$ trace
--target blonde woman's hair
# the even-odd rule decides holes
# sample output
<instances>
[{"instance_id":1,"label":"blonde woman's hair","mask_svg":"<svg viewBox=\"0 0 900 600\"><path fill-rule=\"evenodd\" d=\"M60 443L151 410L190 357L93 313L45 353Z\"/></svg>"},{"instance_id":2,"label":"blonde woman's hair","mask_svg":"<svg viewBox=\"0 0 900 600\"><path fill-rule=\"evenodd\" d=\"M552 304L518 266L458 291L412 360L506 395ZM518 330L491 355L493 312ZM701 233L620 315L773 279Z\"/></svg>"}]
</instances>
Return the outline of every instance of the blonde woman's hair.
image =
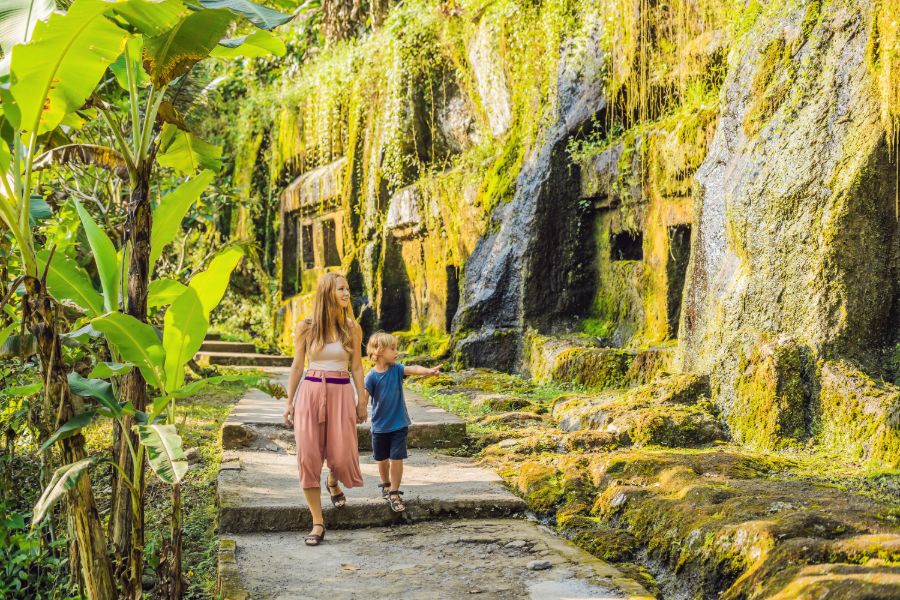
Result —
<instances>
[{"instance_id":1,"label":"blonde woman's hair","mask_svg":"<svg viewBox=\"0 0 900 600\"><path fill-rule=\"evenodd\" d=\"M308 326L305 337L308 347L313 351L318 350L337 337L343 347L348 353L352 354L352 323L356 321L350 304L345 308L341 307L336 297L336 291L339 279L347 280L343 274L331 272L322 276L318 281L314 304L313 315L306 321Z\"/></svg>"},{"instance_id":2,"label":"blonde woman's hair","mask_svg":"<svg viewBox=\"0 0 900 600\"><path fill-rule=\"evenodd\" d=\"M394 336L383 331L376 331L369 339L367 346L367 354L370 360L376 361L381 351L386 348L396 349L398 345L398 339Z\"/></svg>"}]
</instances>

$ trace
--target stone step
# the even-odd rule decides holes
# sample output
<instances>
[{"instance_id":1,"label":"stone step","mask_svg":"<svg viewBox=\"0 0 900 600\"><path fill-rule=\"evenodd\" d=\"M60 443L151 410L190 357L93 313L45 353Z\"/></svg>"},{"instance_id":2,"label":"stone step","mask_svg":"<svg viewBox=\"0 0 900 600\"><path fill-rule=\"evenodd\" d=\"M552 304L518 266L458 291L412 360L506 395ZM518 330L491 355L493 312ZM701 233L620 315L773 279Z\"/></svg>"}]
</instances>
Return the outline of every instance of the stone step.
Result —
<instances>
[{"instance_id":1,"label":"stone step","mask_svg":"<svg viewBox=\"0 0 900 600\"><path fill-rule=\"evenodd\" d=\"M454 599L470 597L498 599L532 598L541 600L576 599L652 599L652 594L612 566L575 547L529 520L481 520L445 521L352 531L328 530L321 547L306 547L303 533L262 533L229 535L222 541L219 555L220 583L218 591L225 598L269 598L281 600L300 598L334 598L363 599L385 597L423 599Z\"/></svg>"},{"instance_id":2,"label":"stone step","mask_svg":"<svg viewBox=\"0 0 900 600\"><path fill-rule=\"evenodd\" d=\"M222 426L222 444L224 449L254 449L293 452L295 444L293 430L286 427L283 422L284 399L277 400L258 390L251 390L238 402ZM466 425L460 418L432 405L418 394L406 388L404 394L411 420L408 442L409 448L450 448L462 446L466 437ZM357 426L359 450L371 450L371 422ZM286 375L282 375L277 381L287 387Z\"/></svg>"},{"instance_id":3,"label":"stone step","mask_svg":"<svg viewBox=\"0 0 900 600\"><path fill-rule=\"evenodd\" d=\"M205 337L205 341L218 341L222 340L222 335L219 333L207 333Z\"/></svg>"},{"instance_id":4,"label":"stone step","mask_svg":"<svg viewBox=\"0 0 900 600\"><path fill-rule=\"evenodd\" d=\"M329 529L349 529L452 518L493 518L523 513L526 507L524 502L504 488L499 477L494 472L476 465L469 459L446 456L423 450L413 450L404 466L403 488L407 511L394 514L380 495L378 468L370 456L360 456L365 486L346 490L347 505L340 509L333 508L324 485L322 490L325 519ZM300 489L296 455L259 451L229 451L223 458L218 479L219 527L221 532L240 533L307 530L311 525L310 514Z\"/></svg>"},{"instance_id":5,"label":"stone step","mask_svg":"<svg viewBox=\"0 0 900 600\"><path fill-rule=\"evenodd\" d=\"M216 352L239 353L248 353L252 354L256 353L256 347L251 343L214 340L206 340L201 344L200 352Z\"/></svg>"},{"instance_id":6,"label":"stone step","mask_svg":"<svg viewBox=\"0 0 900 600\"><path fill-rule=\"evenodd\" d=\"M211 365L234 366L275 367L280 367L291 366L293 358L289 356L270 355L251 353L217 352L210 352L202 351L195 354L195 359L199 362L206 362Z\"/></svg>"}]
</instances>

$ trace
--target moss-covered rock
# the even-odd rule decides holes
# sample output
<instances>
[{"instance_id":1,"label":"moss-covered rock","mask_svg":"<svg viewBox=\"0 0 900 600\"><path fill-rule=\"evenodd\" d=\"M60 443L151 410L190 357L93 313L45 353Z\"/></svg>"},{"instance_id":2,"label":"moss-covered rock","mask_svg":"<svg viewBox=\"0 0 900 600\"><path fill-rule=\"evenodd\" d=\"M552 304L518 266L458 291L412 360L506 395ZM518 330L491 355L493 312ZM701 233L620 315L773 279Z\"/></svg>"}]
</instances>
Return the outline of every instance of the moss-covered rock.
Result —
<instances>
[{"instance_id":1,"label":"moss-covered rock","mask_svg":"<svg viewBox=\"0 0 900 600\"><path fill-rule=\"evenodd\" d=\"M759 449L771 449L804 439L808 432L808 417L811 392L809 357L799 345L788 339L780 339L773 342L756 344L742 361L735 387L735 402L726 413L729 426L736 440Z\"/></svg>"},{"instance_id":2,"label":"moss-covered rock","mask_svg":"<svg viewBox=\"0 0 900 600\"><path fill-rule=\"evenodd\" d=\"M516 487L531 508L537 512L546 513L565 497L565 493L559 481L559 473L555 467L535 462L528 461L520 465L516 479Z\"/></svg>"},{"instance_id":3,"label":"moss-covered rock","mask_svg":"<svg viewBox=\"0 0 900 600\"><path fill-rule=\"evenodd\" d=\"M556 400L551 413L561 429L568 431L591 430L613 436L615 445L659 445L672 447L700 445L727 438L709 403L701 401L708 389L705 377L691 374L671 376L631 390L610 392L594 397L567 395Z\"/></svg>"},{"instance_id":4,"label":"moss-covered rock","mask_svg":"<svg viewBox=\"0 0 900 600\"><path fill-rule=\"evenodd\" d=\"M900 467L900 388L889 383L877 382L849 363L845 362L826 361L821 367L819 404L820 426L819 440L827 447L846 457L895 469Z\"/></svg>"}]
</instances>

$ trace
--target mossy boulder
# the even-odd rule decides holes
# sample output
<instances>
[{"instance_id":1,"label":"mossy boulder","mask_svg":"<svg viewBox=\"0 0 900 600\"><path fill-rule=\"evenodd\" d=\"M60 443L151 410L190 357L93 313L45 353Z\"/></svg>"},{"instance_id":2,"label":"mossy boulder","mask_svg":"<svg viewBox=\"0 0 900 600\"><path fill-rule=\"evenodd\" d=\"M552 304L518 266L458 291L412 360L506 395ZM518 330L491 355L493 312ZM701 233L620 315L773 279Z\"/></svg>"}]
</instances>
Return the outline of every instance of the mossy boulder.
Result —
<instances>
[{"instance_id":1,"label":"mossy boulder","mask_svg":"<svg viewBox=\"0 0 900 600\"><path fill-rule=\"evenodd\" d=\"M531 461L520 464L518 468L518 474L516 480L516 487L526 501L533 510L542 513L548 512L565 497L565 492L560 482L559 473L555 467Z\"/></svg>"},{"instance_id":2,"label":"mossy boulder","mask_svg":"<svg viewBox=\"0 0 900 600\"><path fill-rule=\"evenodd\" d=\"M507 412L519 410L531 406L531 402L526 398L502 394L490 393L488 394L478 394L473 397L472 401L472 405L479 408L484 408L491 411L500 412Z\"/></svg>"},{"instance_id":3,"label":"mossy boulder","mask_svg":"<svg viewBox=\"0 0 900 600\"><path fill-rule=\"evenodd\" d=\"M544 423L544 418L540 415L534 413L518 411L504 413L485 416L479 422L485 426L514 428L529 427L533 427Z\"/></svg>"},{"instance_id":4,"label":"mossy boulder","mask_svg":"<svg viewBox=\"0 0 900 600\"><path fill-rule=\"evenodd\" d=\"M822 444L846 457L876 465L895 469L900 467L900 388L889 383L875 381L850 363L839 361L827 361L821 366L819 403L820 427L819 439Z\"/></svg>"},{"instance_id":5,"label":"mossy boulder","mask_svg":"<svg viewBox=\"0 0 900 600\"><path fill-rule=\"evenodd\" d=\"M670 367L673 350L668 348L626 349L599 347L588 339L569 339L549 337L532 333L528 338L527 367L533 379L540 384L553 382L579 385L591 390L600 390L625 387L648 382Z\"/></svg>"},{"instance_id":6,"label":"mossy boulder","mask_svg":"<svg viewBox=\"0 0 900 600\"><path fill-rule=\"evenodd\" d=\"M614 445L659 445L672 447L701 445L727 437L709 402L703 400L708 389L707 380L702 376L691 374L674 375L630 390L610 392L594 397L571 395L561 397L554 403L552 414L561 429L568 431L590 430L614 436Z\"/></svg>"},{"instance_id":7,"label":"mossy boulder","mask_svg":"<svg viewBox=\"0 0 900 600\"><path fill-rule=\"evenodd\" d=\"M759 449L773 449L804 439L808 432L808 415L811 390L809 358L807 352L792 340L783 338L777 341L756 344L742 359L738 377L735 383L735 400L726 414L728 424L735 439L751 447Z\"/></svg>"}]
</instances>

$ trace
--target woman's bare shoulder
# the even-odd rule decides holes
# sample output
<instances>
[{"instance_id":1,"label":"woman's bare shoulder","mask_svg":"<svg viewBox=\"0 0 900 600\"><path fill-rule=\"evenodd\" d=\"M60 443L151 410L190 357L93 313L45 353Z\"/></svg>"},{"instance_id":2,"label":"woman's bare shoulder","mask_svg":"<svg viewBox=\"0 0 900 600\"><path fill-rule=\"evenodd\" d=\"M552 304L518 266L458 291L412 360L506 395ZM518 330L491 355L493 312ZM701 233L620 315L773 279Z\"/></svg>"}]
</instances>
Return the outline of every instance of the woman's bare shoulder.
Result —
<instances>
[{"instance_id":1,"label":"woman's bare shoulder","mask_svg":"<svg viewBox=\"0 0 900 600\"><path fill-rule=\"evenodd\" d=\"M305 336L312 326L312 321L309 317L298 322L295 329L296 335L299 337Z\"/></svg>"}]
</instances>

